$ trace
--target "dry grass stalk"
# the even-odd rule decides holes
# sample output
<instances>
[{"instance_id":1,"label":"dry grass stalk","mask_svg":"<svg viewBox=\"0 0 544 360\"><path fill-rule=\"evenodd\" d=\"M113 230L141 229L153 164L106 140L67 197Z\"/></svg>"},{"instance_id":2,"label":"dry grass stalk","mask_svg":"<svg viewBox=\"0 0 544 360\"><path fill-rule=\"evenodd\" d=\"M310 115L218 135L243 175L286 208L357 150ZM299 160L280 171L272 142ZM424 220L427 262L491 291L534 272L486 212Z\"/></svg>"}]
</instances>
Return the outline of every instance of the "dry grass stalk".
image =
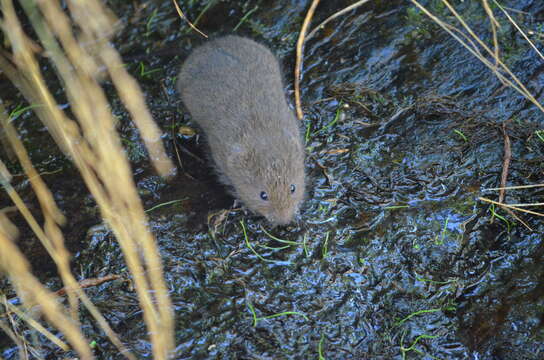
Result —
<instances>
[{"instance_id":1,"label":"dry grass stalk","mask_svg":"<svg viewBox=\"0 0 544 360\"><path fill-rule=\"evenodd\" d=\"M418 8L440 26L492 71L502 83L516 90L536 106L540 110L544 113L544 108L512 71L503 62L500 57L496 56L495 51L489 48L475 33L472 29L450 4L447 0L441 0L459 22L468 34L465 34L460 30L451 25L446 23L434 15L416 0L411 0ZM480 51L481 49L494 60L494 63L488 60ZM461 37L465 38L464 41Z\"/></svg>"},{"instance_id":2,"label":"dry grass stalk","mask_svg":"<svg viewBox=\"0 0 544 360\"><path fill-rule=\"evenodd\" d=\"M22 319L32 327L42 334L53 343L65 351L69 351L69 346L49 331L38 322L31 317L26 314L17 307L9 303L4 295L2 298L4 305L8 311L12 312Z\"/></svg>"},{"instance_id":3,"label":"dry grass stalk","mask_svg":"<svg viewBox=\"0 0 544 360\"><path fill-rule=\"evenodd\" d=\"M21 360L25 360L29 359L26 342L22 341L21 336L11 329L7 322L0 320L0 329L4 331L8 336L18 347L20 352L19 357ZM0 356L0 360L3 360L2 356L1 358Z\"/></svg>"},{"instance_id":4,"label":"dry grass stalk","mask_svg":"<svg viewBox=\"0 0 544 360\"><path fill-rule=\"evenodd\" d=\"M146 323L148 327L156 359L166 359L173 346L173 322L168 292L162 276L162 267L155 241L145 226L146 218L132 179L131 171L115 129L115 123L106 98L99 83L99 67L105 66L123 101L137 124L157 171L162 175L172 173L173 166L164 153L159 130L152 120L138 85L126 72L119 56L109 43L109 31L112 26L110 14L99 1L68 2L70 12L82 33L80 40L73 36L71 23L56 1L35 1L25 0L21 2L65 89L77 122L70 119L57 106L42 76L29 41L23 32L13 8L12 0L2 0L3 30L12 47L13 57L4 51L0 52L0 68L20 90L30 103L45 105L34 109L63 151L73 160L98 204L103 217L115 234L123 250L128 267L133 275ZM45 228L41 229L20 198L6 180L3 184L11 198L55 261L69 295L74 320L80 299L113 342L126 357L133 358L86 296L69 270L68 256L58 224L62 222L62 217L29 160L21 144L17 144L13 132L10 139L40 201L45 219ZM57 304L53 295L45 291L30 273L28 266L13 243L10 248L2 246L4 254L11 254L0 258L0 266L9 273L24 299L41 300L37 303ZM66 320L61 307L43 306L43 312L52 324L65 333L69 341L84 359L93 357L75 322ZM81 39L93 46L94 54L81 45ZM9 266L15 259L19 261L18 266ZM8 132L10 126L4 118ZM31 287L26 284L38 284Z\"/></svg>"},{"instance_id":5,"label":"dry grass stalk","mask_svg":"<svg viewBox=\"0 0 544 360\"><path fill-rule=\"evenodd\" d=\"M51 324L64 333L69 342L78 353L82 359L93 359L92 353L88 345L88 341L84 338L76 322L64 314L64 311L57 301L55 296L48 291L31 273L29 264L20 253L13 241L0 232L0 246L2 250L0 253L0 269L9 276L19 295L23 300L25 304L40 304L44 315Z\"/></svg>"},{"instance_id":6,"label":"dry grass stalk","mask_svg":"<svg viewBox=\"0 0 544 360\"><path fill-rule=\"evenodd\" d=\"M511 204L506 204L491 200L486 198L480 197L478 199L485 202L500 206L506 208L526 213L542 217L544 217L544 214L542 213L524 209L517 206L509 205ZM529 204L524 204L527 205Z\"/></svg>"},{"instance_id":7,"label":"dry grass stalk","mask_svg":"<svg viewBox=\"0 0 544 360\"><path fill-rule=\"evenodd\" d=\"M467 34L451 25L444 22L430 12L416 0L411 0L416 6L446 31L460 43L470 52L489 68L493 71L500 81L516 90L537 107L540 111L544 112L544 107L534 97L527 88L503 62L500 58L500 44L498 43L497 28L500 26L494 15L493 11L489 5L488 0L482 0L483 7L489 19L493 36L493 49L491 49L481 40L447 0L442 0L442 2L460 23ZM508 189L523 189L544 186L543 184L506 187L505 184L511 155L510 152L510 141L503 127L505 138L505 155L500 187L486 190L500 190L499 202L484 198L478 198L482 201L500 206L530 230L532 229L516 215L513 210L527 213L538 216L544 216L544 214L521 208L532 206L540 206L542 203L514 204L504 204L504 191ZM544 56L536 47L504 8L495 0L493 0L494 4L501 10L510 22L511 22L540 57L544 59ZM494 63L490 62L485 55L492 57Z\"/></svg>"},{"instance_id":8,"label":"dry grass stalk","mask_svg":"<svg viewBox=\"0 0 544 360\"><path fill-rule=\"evenodd\" d=\"M503 7L495 0L493 0L495 4L504 14L508 19L514 26L522 35L524 38L530 45L537 54L543 59L544 59L544 55L535 45L529 38L525 33L514 20L506 10L507 9Z\"/></svg>"},{"instance_id":9,"label":"dry grass stalk","mask_svg":"<svg viewBox=\"0 0 544 360\"><path fill-rule=\"evenodd\" d=\"M178 4L176 0L172 0L176 9L177 12L180 17L181 18L187 22L190 27L201 35L206 38L208 38L208 36L191 23L182 11Z\"/></svg>"},{"instance_id":10,"label":"dry grass stalk","mask_svg":"<svg viewBox=\"0 0 544 360\"><path fill-rule=\"evenodd\" d=\"M497 28L501 26L495 18L493 12L490 7L487 0L482 0L482 4L490 22L491 32L492 30L493 46L494 59L499 59L500 54L500 50L497 33ZM497 62L495 65L497 66Z\"/></svg>"},{"instance_id":11,"label":"dry grass stalk","mask_svg":"<svg viewBox=\"0 0 544 360\"><path fill-rule=\"evenodd\" d=\"M494 191L504 189L508 190L523 189L540 187L544 187L544 184L532 184L530 185L522 185L505 187L489 188L481 190L484 191Z\"/></svg>"},{"instance_id":12,"label":"dry grass stalk","mask_svg":"<svg viewBox=\"0 0 544 360\"><path fill-rule=\"evenodd\" d=\"M307 13L302 25L297 42L296 47L296 61L294 75L294 81L295 103L297 118L302 121L304 115L302 109L301 103L300 88L300 76L302 64L303 53L303 46L305 41L305 37L309 24L310 23L316 8L320 0L313 0Z\"/></svg>"},{"instance_id":13,"label":"dry grass stalk","mask_svg":"<svg viewBox=\"0 0 544 360\"><path fill-rule=\"evenodd\" d=\"M313 29L309 33L306 37L306 40L308 40L314 36L316 32L322 29L323 29L326 24L352 10L365 4L372 0L360 0L353 4L348 6L345 8L335 13L327 18Z\"/></svg>"}]
</instances>

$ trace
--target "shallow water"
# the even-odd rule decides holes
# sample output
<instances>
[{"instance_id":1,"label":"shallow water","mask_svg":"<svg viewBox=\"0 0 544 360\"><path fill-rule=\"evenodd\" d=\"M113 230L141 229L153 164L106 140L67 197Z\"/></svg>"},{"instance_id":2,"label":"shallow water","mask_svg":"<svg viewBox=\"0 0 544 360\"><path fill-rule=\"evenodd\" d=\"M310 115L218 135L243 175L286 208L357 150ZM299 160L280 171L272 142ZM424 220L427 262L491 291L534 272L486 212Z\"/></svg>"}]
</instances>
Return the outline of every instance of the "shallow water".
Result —
<instances>
[{"instance_id":1,"label":"shallow water","mask_svg":"<svg viewBox=\"0 0 544 360\"><path fill-rule=\"evenodd\" d=\"M536 217L520 215L532 232L501 210L494 210L508 220L492 219L492 208L477 199L480 195L497 200L498 194L482 190L499 186L504 152L503 121L513 144L508 186L542 182L543 143L534 132L543 128L542 113L513 90L504 87L490 71L455 41L406 2L396 1L366 5L330 23L306 43L302 88L310 189L297 226L271 229L263 219L240 211L221 211L232 207L232 200L211 173L205 150L174 90L175 76L184 57L203 39L197 34L179 30L180 22L170 2L150 2L139 4L127 2L112 8L126 25L116 41L130 69L142 85L155 118L164 131L164 141L173 160L179 156L178 178L168 184L152 173L137 133L117 100L114 111L122 118L120 129L133 165L136 180L147 210L167 201L181 201L148 212L151 228L158 240L176 314L176 359L302 359L313 358L344 359L541 359L544 348L542 322L544 304L542 222ZM237 31L270 45L279 55L286 70L286 89L291 99L295 41L309 2L250 1L238 3L215 2L199 17L198 27L210 35L229 33L248 12L252 11ZM54 174L45 177L64 211L83 207L66 231L78 240L69 246L75 255L74 268L82 279L126 272L121 253L110 232L100 224L93 201L81 195L81 181L61 185ZM110 282L87 291L131 349L145 359L151 354L136 295L126 282ZM544 63L500 16L503 59L542 103ZM524 28L542 34L544 3L527 0L506 2L511 7L527 12L515 18ZM485 14L475 1L457 5L479 34L490 40ZM86 324L85 333L98 344L98 358L119 359L116 349L93 327ZM507 191L507 203L542 202L543 191L537 189ZM350 2L323 2L316 11L314 25ZM195 20L208 3L192 3L184 12ZM52 167L63 165L63 171L73 171L61 156L53 153ZM6 343L1 356L16 359L16 352ZM440 14L447 14L437 1L425 3ZM45 357L60 357L44 342ZM289 246L270 237L262 228L274 236L297 243ZM34 119L29 114L17 125L22 128ZM33 159L42 165L41 151L34 150ZM35 139L48 138L38 130L30 133ZM52 287L58 284L48 271L49 280ZM40 262L34 268L51 266ZM246 246L247 240L259 256ZM264 319L287 311L292 313Z\"/></svg>"}]
</instances>

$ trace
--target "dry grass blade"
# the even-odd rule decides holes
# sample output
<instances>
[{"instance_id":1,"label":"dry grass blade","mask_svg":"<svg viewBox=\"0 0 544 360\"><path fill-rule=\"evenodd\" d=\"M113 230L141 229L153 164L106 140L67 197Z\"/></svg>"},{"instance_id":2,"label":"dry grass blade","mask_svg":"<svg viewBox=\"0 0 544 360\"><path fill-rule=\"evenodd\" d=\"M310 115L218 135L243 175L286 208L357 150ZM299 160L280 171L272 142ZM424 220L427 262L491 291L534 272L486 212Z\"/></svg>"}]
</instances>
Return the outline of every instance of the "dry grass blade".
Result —
<instances>
[{"instance_id":1,"label":"dry grass blade","mask_svg":"<svg viewBox=\"0 0 544 360\"><path fill-rule=\"evenodd\" d=\"M482 3L485 11L490 21L490 25L492 33L494 54L494 57L496 60L499 59L500 54L498 53L500 52L497 33L497 28L501 26L499 24L498 22L495 18L493 12L489 6L488 1L489 0L482 0Z\"/></svg>"},{"instance_id":2,"label":"dry grass blade","mask_svg":"<svg viewBox=\"0 0 544 360\"><path fill-rule=\"evenodd\" d=\"M8 39L13 51L12 57L3 50L0 54L0 68L31 103L44 104L35 110L61 148L75 163L98 205L103 217L115 234L124 252L126 261L134 279L156 359L166 359L173 346L173 322L168 292L162 276L162 267L155 241L146 227L146 217L133 181L131 171L115 129L115 122L108 102L99 82L98 68L104 65L126 106L136 122L156 168L161 175L171 173L173 166L164 153L159 131L146 107L139 87L125 70L118 54L108 42L112 25L110 14L100 1L67 2L76 26L68 18L58 2L21 0L22 4L63 85L77 123L60 110L48 89L28 40L22 30L10 0L1 0L4 37ZM45 191L22 146L14 139L13 144L28 177L36 180L32 184L39 197L45 219L44 230L39 226L15 191L4 178L3 185L17 207L57 264L70 300L73 320L77 320L78 300L82 301L99 324L124 356L134 359L84 293L70 271L67 253L59 226L61 219L55 212L56 207L50 195ZM21 267L13 268L6 257L1 257L0 266L11 275L20 290L24 279L30 285L38 282ZM67 338L84 360L92 356L77 326L73 325ZM44 315L64 333L69 325L58 326L60 316L52 306L43 307ZM32 293L33 287L27 290L25 282L24 290L31 292L24 299L47 298L47 302L55 301L50 293ZM78 41L72 31L75 26L81 31L80 38L93 46L92 52ZM10 140L18 136L10 129Z\"/></svg>"},{"instance_id":3,"label":"dry grass blade","mask_svg":"<svg viewBox=\"0 0 544 360\"><path fill-rule=\"evenodd\" d=\"M296 61L294 75L294 80L295 102L297 117L300 120L302 120L304 115L302 109L301 105L300 86L300 76L302 64L303 53L303 46L305 41L305 37L309 23L310 23L316 8L319 3L319 0L313 0L307 13L302 25L297 42L296 49Z\"/></svg>"},{"instance_id":4,"label":"dry grass blade","mask_svg":"<svg viewBox=\"0 0 544 360\"><path fill-rule=\"evenodd\" d=\"M50 323L63 332L70 343L79 354L82 359L94 359L92 353L87 341L83 336L77 324L70 318L65 315L63 310L56 300L54 295L45 289L36 279L31 273L28 263L19 250L14 244L12 240L0 233L0 247L2 250L0 253L0 269L8 275L22 298L26 306L30 304L40 304L44 315Z\"/></svg>"},{"instance_id":5,"label":"dry grass blade","mask_svg":"<svg viewBox=\"0 0 544 360\"><path fill-rule=\"evenodd\" d=\"M4 296L3 302L7 310L12 312L22 319L27 323L33 328L40 333L57 346L67 352L69 349L68 345L53 334L35 320L27 315L16 306L9 303Z\"/></svg>"},{"instance_id":6,"label":"dry grass blade","mask_svg":"<svg viewBox=\"0 0 544 360\"><path fill-rule=\"evenodd\" d=\"M188 23L190 27L201 35L206 38L208 38L208 36L197 28L190 22L182 11L178 4L176 0L172 0L179 16Z\"/></svg>"},{"instance_id":7,"label":"dry grass blade","mask_svg":"<svg viewBox=\"0 0 544 360\"><path fill-rule=\"evenodd\" d=\"M514 26L522 35L524 38L541 58L544 59L544 55L535 45L529 38L525 33L514 20L506 10L506 9L499 4L496 0L493 0L495 4L505 15L508 19Z\"/></svg>"},{"instance_id":8,"label":"dry grass blade","mask_svg":"<svg viewBox=\"0 0 544 360\"><path fill-rule=\"evenodd\" d=\"M68 295L73 319L77 321L78 299L82 300L91 313L120 350L127 353L127 357L132 358L99 312L78 286L77 282L70 271L68 252L64 246L64 242L57 221L52 216L56 207L50 194L44 187L43 183L30 162L22 144L15 133L8 120L4 118L2 123L10 141L25 171L42 206L42 211L45 218L45 231L40 227L17 194L9 184L3 184L6 190L34 232L40 240L57 265L59 272L68 290ZM24 52L24 44L21 44L19 55L26 61L29 68L35 70L32 76L33 81L41 81L37 66L29 54ZM23 87L27 93L32 91L33 95L23 92L29 98L49 98L50 94L36 95L32 89L32 85L29 82ZM14 14L7 7L6 17L11 25L18 25ZM66 139L60 126L58 126L56 132L60 139ZM43 117L53 116L42 110ZM66 146L66 150L70 151L70 147ZM21 37L23 32L18 32ZM21 82L26 81L19 78ZM55 122L54 126L60 124ZM22 60L19 65L23 64Z\"/></svg>"},{"instance_id":9,"label":"dry grass blade","mask_svg":"<svg viewBox=\"0 0 544 360\"><path fill-rule=\"evenodd\" d=\"M493 37L493 49L486 45L475 33L472 29L453 7L448 0L441 0L446 7L461 25L466 33L449 24L446 23L434 15L416 0L411 0L413 4L440 26L490 69L502 83L512 88L521 94L538 108L542 112L544 112L544 107L539 102L529 91L526 87L500 58L497 32L497 28L500 26L494 15L493 11L489 5L488 0L482 0L482 4L489 20ZM519 211L539 216L544 216L543 214L504 203L505 190L510 189L523 189L541 186L544 185L533 185L506 187L505 184L511 157L510 140L503 124L504 144L505 152L503 162L503 167L500 187L486 190L500 190L499 202L484 198L479 198L480 200L497 205L502 207L525 226L531 230L532 229L511 210ZM498 7L518 30L542 58L542 55L519 27L509 15L503 7L493 0ZM525 206L537 206L537 204L517 204ZM490 56L494 61L494 64L485 57Z\"/></svg>"},{"instance_id":10,"label":"dry grass blade","mask_svg":"<svg viewBox=\"0 0 544 360\"><path fill-rule=\"evenodd\" d=\"M544 206L544 203L518 203L516 204L509 204L510 206L521 207L533 207Z\"/></svg>"},{"instance_id":11,"label":"dry grass blade","mask_svg":"<svg viewBox=\"0 0 544 360\"><path fill-rule=\"evenodd\" d=\"M486 198L480 197L478 199L485 202L500 206L506 208L526 213L538 216L540 216L544 217L544 214L537 212L520 208L509 204L506 204L491 200Z\"/></svg>"},{"instance_id":12,"label":"dry grass blade","mask_svg":"<svg viewBox=\"0 0 544 360\"><path fill-rule=\"evenodd\" d=\"M524 226L530 231L534 231L529 225L518 216L515 214L513 210L506 208L504 208L510 215ZM493 216L492 219L494 218Z\"/></svg>"},{"instance_id":13,"label":"dry grass blade","mask_svg":"<svg viewBox=\"0 0 544 360\"><path fill-rule=\"evenodd\" d=\"M313 29L313 30L310 31L306 37L306 40L308 40L314 36L316 32L322 29L326 24L352 10L365 4L372 0L360 0L353 4L348 6L345 8L335 13L327 18Z\"/></svg>"},{"instance_id":14,"label":"dry grass blade","mask_svg":"<svg viewBox=\"0 0 544 360\"><path fill-rule=\"evenodd\" d=\"M544 107L534 97L526 87L499 58L495 56L495 52L488 47L474 32L470 27L451 5L447 0L441 0L467 32L475 43L479 46L490 56L494 59L495 63L492 63L481 54L479 50L475 45L471 45L459 37L456 33L461 33L459 29L452 30L453 26L444 22L438 18L416 0L411 0L413 4L417 6L422 11L460 43L491 70L492 70L500 81L516 90L536 106L540 110L544 113ZM504 71L504 75L501 71Z\"/></svg>"},{"instance_id":15,"label":"dry grass blade","mask_svg":"<svg viewBox=\"0 0 544 360\"><path fill-rule=\"evenodd\" d=\"M157 358L165 357L168 350L173 346L172 335L172 316L168 292L162 276L162 265L154 240L145 226L145 215L132 179L132 175L125 157L121 155L116 157L111 155L112 151L116 154L122 154L119 139L115 138L105 146L97 147L104 166L95 167L102 179L110 177L112 170L122 174L115 182L109 181L108 199L104 199L102 210L104 217L112 227L125 253L127 262L133 274L146 321L155 345L154 352ZM142 137L160 174L170 174L174 168L170 160L165 155L160 137L160 133L143 101L143 96L138 85L126 71L118 53L107 43L104 32L103 21L96 20L105 18L104 11L99 2L71 2L69 6L75 20L88 37L99 36L95 40L98 56L107 69L115 86L141 132ZM98 108L102 111L98 118L108 121L102 127L102 134L107 140L113 126L113 120L102 93L90 84L86 84L85 90L94 89L95 99L86 106L96 108L96 97L105 104ZM85 123L96 132L95 121L85 117ZM142 264L136 251L141 247L145 263ZM154 289L155 299L151 298L149 290ZM141 269L143 266L149 273L149 279ZM50 23L56 19L48 19Z\"/></svg>"},{"instance_id":16,"label":"dry grass blade","mask_svg":"<svg viewBox=\"0 0 544 360\"><path fill-rule=\"evenodd\" d=\"M28 353L26 350L26 345L19 337L14 331L12 331L5 321L1 320L0 321L0 329L4 331L13 342L18 346L20 353L19 357L20 359L25 360L29 359ZM0 355L0 360L4 360L3 359Z\"/></svg>"},{"instance_id":17,"label":"dry grass blade","mask_svg":"<svg viewBox=\"0 0 544 360\"><path fill-rule=\"evenodd\" d=\"M502 187L492 188L482 189L482 191L495 191L503 189L509 190L524 189L540 187L544 187L544 184L534 184L530 185L522 185L516 186Z\"/></svg>"}]
</instances>

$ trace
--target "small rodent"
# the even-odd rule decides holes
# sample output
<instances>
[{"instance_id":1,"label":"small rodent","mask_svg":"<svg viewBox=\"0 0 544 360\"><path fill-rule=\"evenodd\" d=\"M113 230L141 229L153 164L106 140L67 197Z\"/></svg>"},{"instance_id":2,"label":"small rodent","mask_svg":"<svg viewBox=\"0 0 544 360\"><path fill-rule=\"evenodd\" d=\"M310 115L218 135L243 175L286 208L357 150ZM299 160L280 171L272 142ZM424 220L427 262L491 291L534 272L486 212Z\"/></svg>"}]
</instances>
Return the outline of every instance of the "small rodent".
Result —
<instances>
[{"instance_id":1,"label":"small rodent","mask_svg":"<svg viewBox=\"0 0 544 360\"><path fill-rule=\"evenodd\" d=\"M278 61L268 48L250 39L230 35L210 41L195 49L184 62L178 77L177 87L183 102L199 126L203 129L221 180L231 188L235 197L239 198L249 209L264 216L273 224L284 225L292 221L304 197L305 189L304 148L297 120L288 105L283 90L282 77Z\"/></svg>"}]
</instances>

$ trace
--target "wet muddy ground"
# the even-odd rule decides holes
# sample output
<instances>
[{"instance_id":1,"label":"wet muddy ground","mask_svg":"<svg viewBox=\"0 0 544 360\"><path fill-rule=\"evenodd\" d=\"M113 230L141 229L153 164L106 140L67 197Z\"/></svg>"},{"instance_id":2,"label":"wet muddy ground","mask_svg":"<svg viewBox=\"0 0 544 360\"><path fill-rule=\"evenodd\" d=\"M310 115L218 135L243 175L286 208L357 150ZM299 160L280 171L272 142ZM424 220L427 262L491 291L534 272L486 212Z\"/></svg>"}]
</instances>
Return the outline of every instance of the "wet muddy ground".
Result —
<instances>
[{"instance_id":1,"label":"wet muddy ground","mask_svg":"<svg viewBox=\"0 0 544 360\"><path fill-rule=\"evenodd\" d=\"M156 121L160 124L170 156L179 164L178 175L171 183L154 176L136 130L118 100L113 101L120 129L149 218L149 225L158 240L176 314L176 359L541 359L544 355L544 253L541 218L520 214L532 232L503 211L477 200L482 195L497 201L498 192L482 190L499 186L504 152L503 126L511 141L512 158L507 185L542 184L544 143L535 132L544 128L543 114L516 92L502 84L484 65L407 1L372 2L339 18L315 34L306 44L302 86L303 106L306 116L301 127L307 146L308 195L298 225L271 229L263 219L232 208L233 200L212 174L198 131L175 93L175 75L185 56L204 39L182 26L171 2L115 2L113 9L125 26L115 41L133 75L140 81ZM17 127L25 130L34 162L53 191L63 211L73 214L65 235L74 254L73 271L80 279L127 273L120 249L111 234L100 222L94 202L85 192L71 165L51 146L48 136L30 112L18 118ZM248 35L273 47L286 70L286 89L291 100L295 42L309 1L191 2L183 9L202 31L212 36L233 32ZM151 353L135 292L127 281L116 281L86 290L125 342L142 358L149 358ZM505 19L499 16L502 57L542 104L544 96L544 63ZM544 4L538 0L506 1L516 19L542 50L544 35ZM21 240L32 262L53 290L60 286L49 261L44 261L29 232L22 229ZM486 41L491 42L490 26L479 2L467 1L456 4L459 11ZM113 346L84 316L84 333L95 342L98 359L120 359ZM506 203L543 202L543 188L507 191ZM320 4L313 20L314 25L351 2L341 1ZM68 358L68 354L60 354L43 339L44 358ZM439 1L423 3L443 18L452 19ZM3 340L1 356L6 359L18 358L12 344ZM21 176L16 185L30 203L34 200Z\"/></svg>"}]
</instances>

